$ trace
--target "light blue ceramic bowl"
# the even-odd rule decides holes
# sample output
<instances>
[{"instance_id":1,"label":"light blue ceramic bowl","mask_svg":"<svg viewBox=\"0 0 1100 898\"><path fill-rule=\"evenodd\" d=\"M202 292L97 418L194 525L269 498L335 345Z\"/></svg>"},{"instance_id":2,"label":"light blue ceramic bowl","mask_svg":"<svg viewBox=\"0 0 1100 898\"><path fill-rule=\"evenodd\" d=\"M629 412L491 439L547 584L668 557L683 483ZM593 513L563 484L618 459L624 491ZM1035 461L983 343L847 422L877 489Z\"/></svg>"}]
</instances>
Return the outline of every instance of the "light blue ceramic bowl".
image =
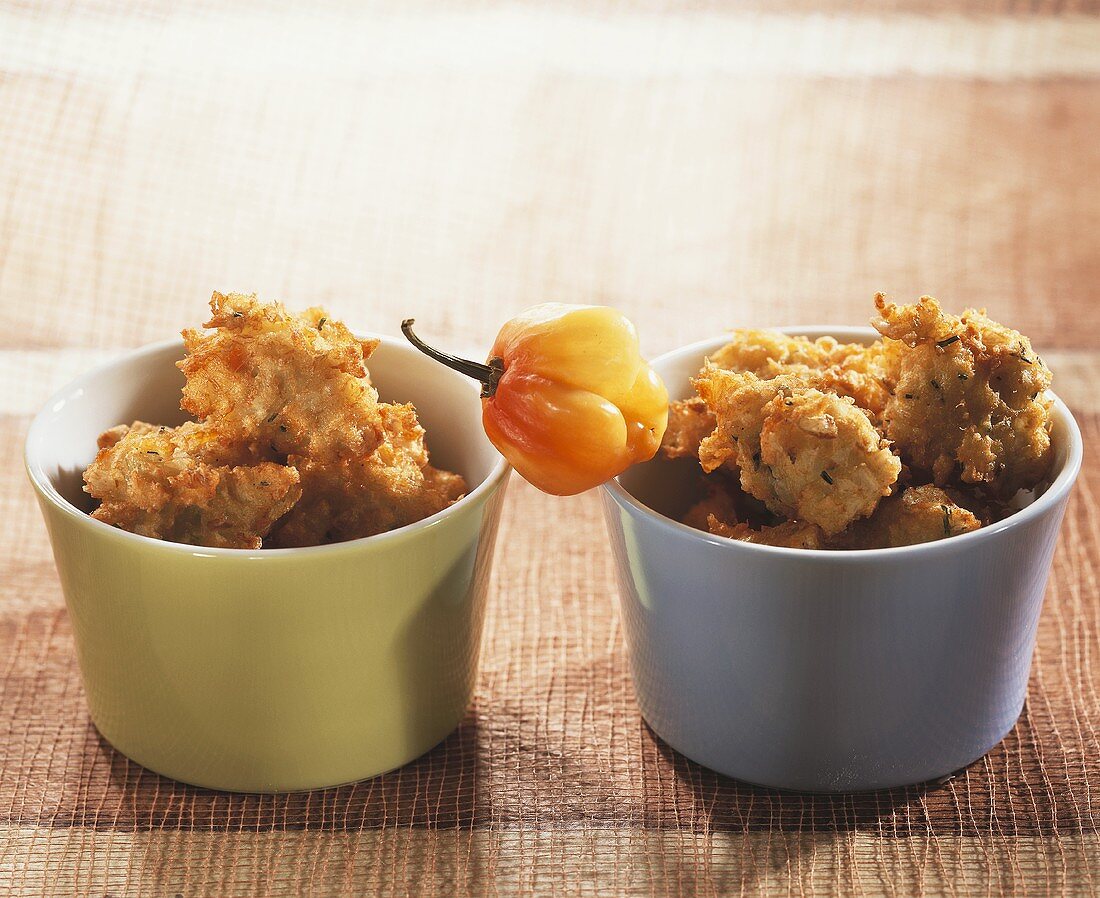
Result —
<instances>
[{"instance_id":1,"label":"light blue ceramic bowl","mask_svg":"<svg viewBox=\"0 0 1100 898\"><path fill-rule=\"evenodd\" d=\"M625 632L637 697L643 715L659 736L688 757L722 773L762 785L810 791L867 790L910 784L946 776L982 756L1012 729L1024 702L1040 609L1062 518L1082 457L1081 433L1065 405L1055 398L1054 482L1026 507L995 525L947 540L904 548L852 551L818 551L759 546L702 533L675 520L694 500L692 469L658 461L635 467L603 487L604 510L617 564ZM668 353L653 363L675 399L691 395L688 380L727 337ZM847 342L873 339L870 329L810 327L784 330L814 337L827 333Z\"/></svg>"}]
</instances>

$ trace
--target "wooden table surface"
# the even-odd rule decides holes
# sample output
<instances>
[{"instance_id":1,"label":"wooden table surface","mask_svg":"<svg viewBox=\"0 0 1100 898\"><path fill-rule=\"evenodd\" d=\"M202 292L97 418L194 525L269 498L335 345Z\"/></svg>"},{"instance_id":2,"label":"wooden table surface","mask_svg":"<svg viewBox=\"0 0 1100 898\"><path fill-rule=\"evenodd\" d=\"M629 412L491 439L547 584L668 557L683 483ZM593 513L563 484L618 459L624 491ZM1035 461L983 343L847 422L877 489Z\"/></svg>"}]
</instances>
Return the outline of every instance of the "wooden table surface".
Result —
<instances>
[{"instance_id":1,"label":"wooden table surface","mask_svg":"<svg viewBox=\"0 0 1100 898\"><path fill-rule=\"evenodd\" d=\"M1100 240L1100 8L1091 0L982 0L963 7L945 0L749 0L745 2L323 2L6 2L0 13L0 895L258 895L355 891L400 894L1086 895L1100 893L1100 455ZM903 300L931 292L953 308L975 305L1031 334L1085 431L1088 454L1053 567L1026 708L1016 729L986 757L943 786L834 797L772 793L708 773L660 743L639 719L626 669L609 555L594 495L555 501L515 482L504 513L476 702L459 732L423 759L377 780L326 792L267 798L209 793L154 776L113 751L90 726L49 544L20 466L29 418L55 388L96 362L199 321L211 289L252 291L299 306L320 303L359 328L393 333L406 315L455 348L482 353L505 316L538 300L612 303L632 315L651 354L737 326L866 322L876 288Z\"/></svg>"}]
</instances>

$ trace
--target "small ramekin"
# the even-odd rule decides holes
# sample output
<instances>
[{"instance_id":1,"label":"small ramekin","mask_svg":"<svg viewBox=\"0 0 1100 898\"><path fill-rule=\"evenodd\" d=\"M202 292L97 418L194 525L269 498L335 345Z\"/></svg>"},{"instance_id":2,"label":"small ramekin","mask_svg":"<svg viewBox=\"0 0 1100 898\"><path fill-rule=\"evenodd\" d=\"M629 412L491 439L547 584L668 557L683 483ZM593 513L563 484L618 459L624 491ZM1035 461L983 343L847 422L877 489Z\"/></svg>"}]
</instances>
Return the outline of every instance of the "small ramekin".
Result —
<instances>
[{"instance_id":1,"label":"small ramekin","mask_svg":"<svg viewBox=\"0 0 1100 898\"><path fill-rule=\"evenodd\" d=\"M946 776L981 757L1012 729L1024 702L1038 619L1060 525L1082 458L1081 434L1065 404L1054 398L1054 480L1031 504L1000 522L974 532L933 543L890 549L847 551L801 550L749 544L703 533L653 509L679 514L690 502L691 468L654 460L603 486L605 516L615 554L627 647L640 710L656 734L687 757L727 775L765 786L811 791L869 790L922 782ZM728 338L722 337L667 353L653 363L675 399L692 394L688 380ZM784 332L866 342L876 335L867 328L791 327Z\"/></svg>"},{"instance_id":2,"label":"small ramekin","mask_svg":"<svg viewBox=\"0 0 1100 898\"><path fill-rule=\"evenodd\" d=\"M179 423L182 376L173 364L184 355L180 340L145 347L91 372L58 392L32 423L26 443L25 462L47 525L74 633L91 716L103 736L122 753L159 774L213 789L267 792L326 787L370 777L411 761L445 738L459 723L470 701L476 674L488 577L508 468L480 427L480 403L476 386L398 341L384 338L370 362L371 378L386 400L414 402L426 430L434 464L463 473L471 490L460 502L416 524L374 537L319 547L255 551L199 548L137 536L90 518L80 474L95 455L97 435L108 427L138 419L167 424Z\"/></svg>"}]
</instances>

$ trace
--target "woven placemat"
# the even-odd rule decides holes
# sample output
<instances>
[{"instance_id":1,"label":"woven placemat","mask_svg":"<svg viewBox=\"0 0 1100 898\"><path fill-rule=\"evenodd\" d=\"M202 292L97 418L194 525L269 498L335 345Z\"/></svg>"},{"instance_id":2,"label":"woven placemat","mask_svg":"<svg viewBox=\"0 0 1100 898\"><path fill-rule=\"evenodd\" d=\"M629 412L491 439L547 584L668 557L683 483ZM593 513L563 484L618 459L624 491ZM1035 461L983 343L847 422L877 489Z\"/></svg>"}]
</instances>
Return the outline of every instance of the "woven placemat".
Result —
<instances>
[{"instance_id":1,"label":"woven placemat","mask_svg":"<svg viewBox=\"0 0 1100 898\"><path fill-rule=\"evenodd\" d=\"M402 869L360 872L367 879L428 888L431 864L444 863L467 886L474 875L582 875L589 861L606 876L618 875L615 851L634 857L637 841L673 840L668 857L690 879L791 863L789 842L857 846L871 836L878 852L906 872L946 878L952 862L934 859L944 844L988 846L990 870L1002 868L1001 851L1046 843L1049 882L1082 884L1092 868L1072 851L1079 843L1094 852L1100 810L1097 694L1088 650L1097 641L1095 503L1086 500L1100 490L1100 464L1092 453L1067 519L1043 618L1027 706L1017 728L992 752L945 784L858 795L812 796L772 792L719 776L684 759L651 734L637 712L622 649L610 558L595 496L555 501L520 483L512 485L501 533L476 704L459 730L432 752L392 774L341 789L281 796L232 795L187 787L147 772L111 749L89 723L67 622L52 567L25 487L4 491L3 520L27 533L18 562L7 563L4 597L35 596L34 606L2 617L3 670L0 679L0 834L39 833L38 853L9 855L28 884L40 881L26 861L45 858L52 832L78 830L91 846L101 844L97 833L130 835L127 844L179 834L179 851L165 848L165 874L181 888L203 881L188 859L190 837L208 835L203 863L244 877L233 856L208 855L211 846L258 851L259 875L283 870L286 850L315 877L314 858L297 856L303 835L260 852L251 836L301 832L365 839ZM509 836L521 842L462 862L439 850L439 829L465 832L467 851ZM106 870L110 860L80 849L70 861ZM326 875L341 881L359 868L349 859ZM1086 438L1100 438L1100 418L1085 418ZM38 874L57 884L60 870L45 866ZM738 838L732 859L716 847ZM146 859L124 854L144 875Z\"/></svg>"}]
</instances>

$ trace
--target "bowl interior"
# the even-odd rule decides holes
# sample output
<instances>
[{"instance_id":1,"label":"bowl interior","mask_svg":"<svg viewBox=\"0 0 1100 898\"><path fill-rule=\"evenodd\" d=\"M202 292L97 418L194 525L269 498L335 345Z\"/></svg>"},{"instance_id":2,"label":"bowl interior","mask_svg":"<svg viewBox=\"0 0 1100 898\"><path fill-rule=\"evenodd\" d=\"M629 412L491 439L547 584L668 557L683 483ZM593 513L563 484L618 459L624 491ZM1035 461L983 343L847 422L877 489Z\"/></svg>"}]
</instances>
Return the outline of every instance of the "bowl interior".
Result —
<instances>
[{"instance_id":1,"label":"bowl interior","mask_svg":"<svg viewBox=\"0 0 1100 898\"><path fill-rule=\"evenodd\" d=\"M109 427L138 420L167 425L179 424L188 417L178 407L184 378L174 364L184 356L182 341L172 341L143 348L105 365L75 381L54 396L32 425L27 442L27 466L39 484L82 511L90 511L93 501L82 489L82 472L95 456L97 436ZM384 402L412 402L425 429L433 465L463 474L472 493L503 462L481 428L481 404L477 385L391 337L383 339L368 363L371 378Z\"/></svg>"},{"instance_id":2,"label":"bowl interior","mask_svg":"<svg viewBox=\"0 0 1100 898\"><path fill-rule=\"evenodd\" d=\"M691 459L665 460L658 458L644 464L633 466L617 479L624 490L648 508L678 522L690 507L703 496L698 464ZM652 366L665 382L671 400L682 399L695 395L689 380L701 369L705 358L727 343L728 337L719 337L712 340L692 345L666 354L653 361ZM1059 478L1075 455L1080 455L1079 435L1068 411L1062 402L1055 400L1052 440L1055 456L1051 480ZM794 326L774 329L786 334L807 336L813 339L828 335L842 342L871 343L880 336L873 329L861 327ZM1050 486L1046 484L1031 492L1021 492L1012 503L1019 509L1031 504Z\"/></svg>"}]
</instances>

